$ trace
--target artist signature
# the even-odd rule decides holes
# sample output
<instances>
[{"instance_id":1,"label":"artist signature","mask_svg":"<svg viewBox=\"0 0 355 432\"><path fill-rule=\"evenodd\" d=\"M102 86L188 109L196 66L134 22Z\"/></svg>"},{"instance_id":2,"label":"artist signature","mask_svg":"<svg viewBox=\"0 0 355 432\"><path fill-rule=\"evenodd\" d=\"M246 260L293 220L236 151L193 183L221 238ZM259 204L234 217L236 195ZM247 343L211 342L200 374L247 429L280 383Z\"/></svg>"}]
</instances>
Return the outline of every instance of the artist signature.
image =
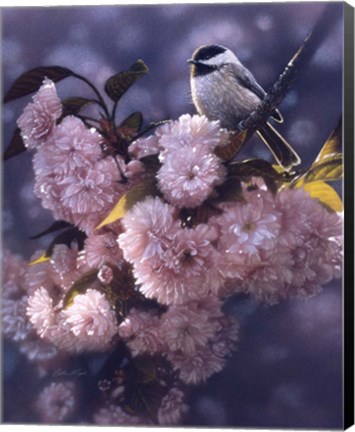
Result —
<instances>
[{"instance_id":1,"label":"artist signature","mask_svg":"<svg viewBox=\"0 0 355 432\"><path fill-rule=\"evenodd\" d=\"M61 376L70 377L78 377L85 376L89 373L84 369L79 368L71 370L58 369L53 373L53 377L63 377Z\"/></svg>"}]
</instances>

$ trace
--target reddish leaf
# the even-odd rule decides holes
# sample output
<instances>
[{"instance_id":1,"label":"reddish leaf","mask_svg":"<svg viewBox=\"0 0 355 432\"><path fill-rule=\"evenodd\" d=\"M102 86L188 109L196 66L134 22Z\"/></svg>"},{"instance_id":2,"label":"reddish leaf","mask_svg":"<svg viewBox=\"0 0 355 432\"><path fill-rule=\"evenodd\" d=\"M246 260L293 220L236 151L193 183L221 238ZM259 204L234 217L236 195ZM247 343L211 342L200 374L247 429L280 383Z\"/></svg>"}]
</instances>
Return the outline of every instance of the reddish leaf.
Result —
<instances>
[{"instance_id":1,"label":"reddish leaf","mask_svg":"<svg viewBox=\"0 0 355 432\"><path fill-rule=\"evenodd\" d=\"M6 149L3 156L4 160L10 159L10 158L22 153L27 150L23 142L19 128L16 128L14 132L13 136L10 142L10 143Z\"/></svg>"},{"instance_id":2,"label":"reddish leaf","mask_svg":"<svg viewBox=\"0 0 355 432\"><path fill-rule=\"evenodd\" d=\"M146 74L149 70L148 68L142 60L137 60L129 69L128 71L121 72L113 76L107 80L105 86L105 90L108 95L114 102L118 102L123 95L130 87L133 84L140 78Z\"/></svg>"},{"instance_id":3,"label":"reddish leaf","mask_svg":"<svg viewBox=\"0 0 355 432\"><path fill-rule=\"evenodd\" d=\"M119 133L123 139L132 139L139 131L141 127L143 121L143 117L141 112L135 112L128 117L119 125L118 130Z\"/></svg>"},{"instance_id":4,"label":"reddish leaf","mask_svg":"<svg viewBox=\"0 0 355 432\"><path fill-rule=\"evenodd\" d=\"M62 101L63 110L62 117L64 117L68 115L74 115L80 112L81 108L82 109L89 104L93 102L92 100L80 97L71 97L73 98L69 98Z\"/></svg>"},{"instance_id":5,"label":"reddish leaf","mask_svg":"<svg viewBox=\"0 0 355 432\"><path fill-rule=\"evenodd\" d=\"M72 226L71 224L65 221L61 220L57 221L55 221L50 227L39 233L35 235L30 237L30 239L37 239L41 237L51 233L62 229L67 228Z\"/></svg>"},{"instance_id":6,"label":"reddish leaf","mask_svg":"<svg viewBox=\"0 0 355 432\"><path fill-rule=\"evenodd\" d=\"M69 76L73 75L73 73L70 69L58 66L50 66L46 67L39 67L26 72L19 77L15 81L9 90L6 94L4 98L4 103L11 101L29 94L38 90L41 86L45 77L50 79L55 82L57 82Z\"/></svg>"}]
</instances>

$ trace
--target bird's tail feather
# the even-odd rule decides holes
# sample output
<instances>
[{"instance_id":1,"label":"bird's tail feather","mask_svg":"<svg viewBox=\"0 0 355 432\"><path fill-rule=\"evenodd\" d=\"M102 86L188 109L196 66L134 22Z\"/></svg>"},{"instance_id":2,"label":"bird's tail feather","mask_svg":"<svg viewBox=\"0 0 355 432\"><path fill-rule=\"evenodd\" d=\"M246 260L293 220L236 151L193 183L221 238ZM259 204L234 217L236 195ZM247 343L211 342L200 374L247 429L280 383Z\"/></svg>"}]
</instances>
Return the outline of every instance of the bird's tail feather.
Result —
<instances>
[{"instance_id":1,"label":"bird's tail feather","mask_svg":"<svg viewBox=\"0 0 355 432\"><path fill-rule=\"evenodd\" d=\"M290 145L282 136L271 124L267 122L264 126L260 128L257 132L261 138L267 146L275 158L278 163L288 170L292 168L292 166L298 165L301 161L297 153L293 149Z\"/></svg>"}]
</instances>

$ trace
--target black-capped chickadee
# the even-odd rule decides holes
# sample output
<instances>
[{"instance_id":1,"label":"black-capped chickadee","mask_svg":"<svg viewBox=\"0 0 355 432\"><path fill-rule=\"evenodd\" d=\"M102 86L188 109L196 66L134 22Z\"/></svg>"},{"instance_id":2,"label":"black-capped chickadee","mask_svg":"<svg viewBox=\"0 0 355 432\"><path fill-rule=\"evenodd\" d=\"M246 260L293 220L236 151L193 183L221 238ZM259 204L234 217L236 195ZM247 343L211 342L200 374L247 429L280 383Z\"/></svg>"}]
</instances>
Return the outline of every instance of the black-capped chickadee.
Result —
<instances>
[{"instance_id":1,"label":"black-capped chickadee","mask_svg":"<svg viewBox=\"0 0 355 432\"><path fill-rule=\"evenodd\" d=\"M255 110L264 98L266 93L249 70L242 64L231 50L219 45L206 45L198 48L188 62L192 65L191 70L191 87L193 101L199 114L203 115L212 120L219 120L222 127L236 131L238 123L247 117L251 112ZM266 122L257 132L272 153L279 164L288 169L300 163L300 158L287 142L275 129L270 123ZM279 111L275 110L271 117L280 124L283 120Z\"/></svg>"}]
</instances>

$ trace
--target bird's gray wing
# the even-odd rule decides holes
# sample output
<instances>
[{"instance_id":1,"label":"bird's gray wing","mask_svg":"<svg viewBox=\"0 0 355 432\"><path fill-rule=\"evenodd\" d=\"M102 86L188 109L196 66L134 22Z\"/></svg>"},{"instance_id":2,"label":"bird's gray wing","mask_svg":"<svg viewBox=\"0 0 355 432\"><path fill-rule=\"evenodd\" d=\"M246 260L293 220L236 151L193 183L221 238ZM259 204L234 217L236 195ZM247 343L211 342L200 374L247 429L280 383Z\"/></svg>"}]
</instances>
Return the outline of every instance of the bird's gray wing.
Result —
<instances>
[{"instance_id":1,"label":"bird's gray wing","mask_svg":"<svg viewBox=\"0 0 355 432\"><path fill-rule=\"evenodd\" d=\"M241 65L236 65L234 72L234 77L238 80L239 84L249 89L255 94L262 100L265 98L266 94L265 90L259 85L255 78L250 71ZM281 114L277 108L272 114L272 118L279 123L283 123L283 118Z\"/></svg>"}]
</instances>

